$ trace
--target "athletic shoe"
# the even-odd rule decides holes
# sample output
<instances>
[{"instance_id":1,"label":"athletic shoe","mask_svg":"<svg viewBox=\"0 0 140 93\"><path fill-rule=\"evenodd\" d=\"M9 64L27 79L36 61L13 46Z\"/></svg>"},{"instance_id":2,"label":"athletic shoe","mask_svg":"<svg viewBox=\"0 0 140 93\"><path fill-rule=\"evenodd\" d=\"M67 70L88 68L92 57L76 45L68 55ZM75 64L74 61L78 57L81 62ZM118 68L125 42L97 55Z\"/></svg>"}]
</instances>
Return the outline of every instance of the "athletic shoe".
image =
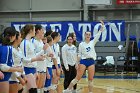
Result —
<instances>
[{"instance_id":1,"label":"athletic shoe","mask_svg":"<svg viewBox=\"0 0 140 93\"><path fill-rule=\"evenodd\" d=\"M50 86L49 89L56 90L57 86L57 85L54 84Z\"/></svg>"},{"instance_id":2,"label":"athletic shoe","mask_svg":"<svg viewBox=\"0 0 140 93\"><path fill-rule=\"evenodd\" d=\"M72 91L68 89L64 90L63 89L63 93L72 93Z\"/></svg>"},{"instance_id":3,"label":"athletic shoe","mask_svg":"<svg viewBox=\"0 0 140 93\"><path fill-rule=\"evenodd\" d=\"M140 78L140 73L138 73L137 78Z\"/></svg>"},{"instance_id":4,"label":"athletic shoe","mask_svg":"<svg viewBox=\"0 0 140 93\"><path fill-rule=\"evenodd\" d=\"M72 90L72 93L77 93L77 91L76 90Z\"/></svg>"}]
</instances>

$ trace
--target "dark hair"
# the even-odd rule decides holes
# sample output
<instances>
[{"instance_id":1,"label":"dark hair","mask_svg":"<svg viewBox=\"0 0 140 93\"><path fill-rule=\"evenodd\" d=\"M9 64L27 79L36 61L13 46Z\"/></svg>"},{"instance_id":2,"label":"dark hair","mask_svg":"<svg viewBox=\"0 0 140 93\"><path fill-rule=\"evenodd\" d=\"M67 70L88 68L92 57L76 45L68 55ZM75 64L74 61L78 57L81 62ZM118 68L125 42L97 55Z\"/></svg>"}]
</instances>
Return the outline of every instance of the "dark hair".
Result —
<instances>
[{"instance_id":1,"label":"dark hair","mask_svg":"<svg viewBox=\"0 0 140 93\"><path fill-rule=\"evenodd\" d=\"M73 38L71 37L73 36L69 35L67 37L67 41L69 37Z\"/></svg>"},{"instance_id":2,"label":"dark hair","mask_svg":"<svg viewBox=\"0 0 140 93\"><path fill-rule=\"evenodd\" d=\"M18 37L20 34L17 30L16 32L16 39L17 41Z\"/></svg>"},{"instance_id":3,"label":"dark hair","mask_svg":"<svg viewBox=\"0 0 140 93\"><path fill-rule=\"evenodd\" d=\"M5 28L3 33L1 35L1 39L2 45L11 45L13 43L11 42L10 41L10 37L17 35L16 34L16 29L13 27L8 27L6 28Z\"/></svg>"},{"instance_id":4,"label":"dark hair","mask_svg":"<svg viewBox=\"0 0 140 93\"><path fill-rule=\"evenodd\" d=\"M71 36L73 38L75 33L73 32L68 34L70 35L68 36ZM77 40L73 41L73 45L77 46L75 45L77 45L77 41L75 41Z\"/></svg>"},{"instance_id":5,"label":"dark hair","mask_svg":"<svg viewBox=\"0 0 140 93\"><path fill-rule=\"evenodd\" d=\"M45 37L49 36L54 32L52 30L48 30L47 32L46 30Z\"/></svg>"},{"instance_id":6,"label":"dark hair","mask_svg":"<svg viewBox=\"0 0 140 93\"><path fill-rule=\"evenodd\" d=\"M21 36L24 40L25 38L30 31L31 30L35 29L34 28L34 25L30 24L26 24L21 30Z\"/></svg>"},{"instance_id":7,"label":"dark hair","mask_svg":"<svg viewBox=\"0 0 140 93\"><path fill-rule=\"evenodd\" d=\"M53 39L51 36L47 36L47 43L51 42Z\"/></svg>"},{"instance_id":8,"label":"dark hair","mask_svg":"<svg viewBox=\"0 0 140 93\"><path fill-rule=\"evenodd\" d=\"M37 34L37 31L42 29L43 28L40 24L36 24L35 27L35 31Z\"/></svg>"},{"instance_id":9,"label":"dark hair","mask_svg":"<svg viewBox=\"0 0 140 93\"><path fill-rule=\"evenodd\" d=\"M53 32L51 35L52 38L55 39L55 37L59 36L59 33L57 32Z\"/></svg>"},{"instance_id":10,"label":"dark hair","mask_svg":"<svg viewBox=\"0 0 140 93\"><path fill-rule=\"evenodd\" d=\"M68 35L67 38L66 42L68 43L68 39L69 37L74 38L70 35Z\"/></svg>"}]
</instances>

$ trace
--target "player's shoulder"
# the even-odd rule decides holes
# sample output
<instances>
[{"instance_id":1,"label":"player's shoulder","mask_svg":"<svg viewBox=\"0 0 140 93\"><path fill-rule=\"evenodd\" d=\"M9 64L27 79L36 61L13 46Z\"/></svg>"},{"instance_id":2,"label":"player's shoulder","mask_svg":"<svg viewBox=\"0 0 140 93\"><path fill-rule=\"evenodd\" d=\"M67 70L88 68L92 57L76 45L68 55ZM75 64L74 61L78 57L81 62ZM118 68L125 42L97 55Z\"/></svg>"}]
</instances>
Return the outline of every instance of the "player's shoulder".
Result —
<instances>
[{"instance_id":1,"label":"player's shoulder","mask_svg":"<svg viewBox=\"0 0 140 93\"><path fill-rule=\"evenodd\" d=\"M83 41L82 42L81 41L79 45L82 45L86 43Z\"/></svg>"},{"instance_id":2,"label":"player's shoulder","mask_svg":"<svg viewBox=\"0 0 140 93\"><path fill-rule=\"evenodd\" d=\"M69 45L65 44L61 47L64 48L65 48Z\"/></svg>"}]
</instances>

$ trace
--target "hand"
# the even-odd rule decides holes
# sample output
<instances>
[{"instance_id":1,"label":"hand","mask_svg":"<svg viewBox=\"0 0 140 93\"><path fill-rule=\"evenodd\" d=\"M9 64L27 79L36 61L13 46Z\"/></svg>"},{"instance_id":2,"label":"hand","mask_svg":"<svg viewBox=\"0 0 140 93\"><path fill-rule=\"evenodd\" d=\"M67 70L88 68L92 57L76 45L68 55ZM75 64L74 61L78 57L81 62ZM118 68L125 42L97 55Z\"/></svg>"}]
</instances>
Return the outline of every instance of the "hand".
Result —
<instances>
[{"instance_id":1,"label":"hand","mask_svg":"<svg viewBox=\"0 0 140 93\"><path fill-rule=\"evenodd\" d=\"M4 74L0 71L0 79L3 79L4 78Z\"/></svg>"},{"instance_id":2,"label":"hand","mask_svg":"<svg viewBox=\"0 0 140 93\"><path fill-rule=\"evenodd\" d=\"M45 59L46 58L42 55L40 55L36 57L36 60L39 61L44 61Z\"/></svg>"},{"instance_id":3,"label":"hand","mask_svg":"<svg viewBox=\"0 0 140 93\"><path fill-rule=\"evenodd\" d=\"M61 72L60 69L56 69L56 72L57 76L60 76Z\"/></svg>"},{"instance_id":4,"label":"hand","mask_svg":"<svg viewBox=\"0 0 140 93\"><path fill-rule=\"evenodd\" d=\"M61 68L60 66L61 74L65 74L63 72L62 66Z\"/></svg>"},{"instance_id":5,"label":"hand","mask_svg":"<svg viewBox=\"0 0 140 93\"><path fill-rule=\"evenodd\" d=\"M47 79L50 79L51 78L49 73L47 73L46 77L47 75Z\"/></svg>"},{"instance_id":6,"label":"hand","mask_svg":"<svg viewBox=\"0 0 140 93\"><path fill-rule=\"evenodd\" d=\"M104 25L104 23L101 19L100 23L101 21L101 27L100 31L103 31Z\"/></svg>"},{"instance_id":7,"label":"hand","mask_svg":"<svg viewBox=\"0 0 140 93\"><path fill-rule=\"evenodd\" d=\"M104 23L101 19L100 22L102 25L103 27Z\"/></svg>"},{"instance_id":8,"label":"hand","mask_svg":"<svg viewBox=\"0 0 140 93\"><path fill-rule=\"evenodd\" d=\"M69 71L69 68L65 69L68 71Z\"/></svg>"},{"instance_id":9,"label":"hand","mask_svg":"<svg viewBox=\"0 0 140 93\"><path fill-rule=\"evenodd\" d=\"M17 72L19 72L23 73L23 68L21 67L15 67L17 68Z\"/></svg>"},{"instance_id":10,"label":"hand","mask_svg":"<svg viewBox=\"0 0 140 93\"><path fill-rule=\"evenodd\" d=\"M75 67L77 71L79 67L77 63L75 66Z\"/></svg>"},{"instance_id":11,"label":"hand","mask_svg":"<svg viewBox=\"0 0 140 93\"><path fill-rule=\"evenodd\" d=\"M26 83L24 79L20 77L17 77L21 84L24 86Z\"/></svg>"},{"instance_id":12,"label":"hand","mask_svg":"<svg viewBox=\"0 0 140 93\"><path fill-rule=\"evenodd\" d=\"M25 75L23 78L25 82L26 83L27 83L27 79Z\"/></svg>"},{"instance_id":13,"label":"hand","mask_svg":"<svg viewBox=\"0 0 140 93\"><path fill-rule=\"evenodd\" d=\"M53 58L54 57L53 53L51 53L47 56Z\"/></svg>"}]
</instances>

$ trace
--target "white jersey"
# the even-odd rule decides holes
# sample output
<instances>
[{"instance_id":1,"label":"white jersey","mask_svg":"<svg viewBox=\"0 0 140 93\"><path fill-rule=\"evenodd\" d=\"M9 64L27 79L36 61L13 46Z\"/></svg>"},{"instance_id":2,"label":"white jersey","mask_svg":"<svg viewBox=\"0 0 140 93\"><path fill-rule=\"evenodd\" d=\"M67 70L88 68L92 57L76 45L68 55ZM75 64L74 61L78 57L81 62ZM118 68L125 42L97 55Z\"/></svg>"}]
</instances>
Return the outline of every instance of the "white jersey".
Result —
<instances>
[{"instance_id":1,"label":"white jersey","mask_svg":"<svg viewBox=\"0 0 140 93\"><path fill-rule=\"evenodd\" d=\"M35 48L34 44L33 44L31 39L27 40L28 39L24 39L21 43L20 46L22 53L24 56L25 57L28 59L30 59L36 57ZM32 69L32 67L36 68L37 64L37 62L24 62L24 66L27 67L31 67Z\"/></svg>"},{"instance_id":2,"label":"white jersey","mask_svg":"<svg viewBox=\"0 0 140 93\"><path fill-rule=\"evenodd\" d=\"M55 56L57 60L57 64L60 64L60 48L58 43L56 43L52 45L52 48L55 54Z\"/></svg>"},{"instance_id":3,"label":"white jersey","mask_svg":"<svg viewBox=\"0 0 140 93\"><path fill-rule=\"evenodd\" d=\"M74 45L68 46L70 45L66 44L62 47L62 57L65 68L68 69L68 65L74 66L76 64L77 60L77 49Z\"/></svg>"},{"instance_id":4,"label":"white jersey","mask_svg":"<svg viewBox=\"0 0 140 93\"><path fill-rule=\"evenodd\" d=\"M12 50L12 54L14 65L12 66L17 67L18 66L22 67L22 65L23 57L22 52L19 47L18 49L13 48ZM15 81L19 82L19 79L18 81L17 77L22 75L21 74L20 72L12 72L12 74L9 80L10 81ZM28 61L30 61L29 59ZM24 57L24 59L25 59L25 58Z\"/></svg>"},{"instance_id":5,"label":"white jersey","mask_svg":"<svg viewBox=\"0 0 140 93\"><path fill-rule=\"evenodd\" d=\"M44 45L42 40L37 40L33 38L32 41L33 45L34 43L35 48L35 52L36 54L40 54L41 55L42 54L43 56L44 52L43 47ZM42 71L46 72L46 62L44 61L40 61L38 62L37 63L37 71L43 72Z\"/></svg>"},{"instance_id":6,"label":"white jersey","mask_svg":"<svg viewBox=\"0 0 140 93\"><path fill-rule=\"evenodd\" d=\"M22 66L23 55L21 49L18 47L17 49L13 48L12 53L14 64L15 68L17 66Z\"/></svg>"},{"instance_id":7,"label":"white jersey","mask_svg":"<svg viewBox=\"0 0 140 93\"><path fill-rule=\"evenodd\" d=\"M51 67L52 69L53 62L51 57L47 57L45 61L46 61L46 67ZM52 53L54 56L53 58L55 58L55 54L54 53L52 49L53 48L49 46L46 51L47 54Z\"/></svg>"},{"instance_id":8,"label":"white jersey","mask_svg":"<svg viewBox=\"0 0 140 93\"><path fill-rule=\"evenodd\" d=\"M82 41L79 45L79 50L78 57L80 57L81 59L94 58L92 59L96 60L96 54L95 49L95 45L99 39L100 35L101 35L101 31L99 31L96 35L93 40L92 39L89 43L83 42Z\"/></svg>"}]
</instances>

